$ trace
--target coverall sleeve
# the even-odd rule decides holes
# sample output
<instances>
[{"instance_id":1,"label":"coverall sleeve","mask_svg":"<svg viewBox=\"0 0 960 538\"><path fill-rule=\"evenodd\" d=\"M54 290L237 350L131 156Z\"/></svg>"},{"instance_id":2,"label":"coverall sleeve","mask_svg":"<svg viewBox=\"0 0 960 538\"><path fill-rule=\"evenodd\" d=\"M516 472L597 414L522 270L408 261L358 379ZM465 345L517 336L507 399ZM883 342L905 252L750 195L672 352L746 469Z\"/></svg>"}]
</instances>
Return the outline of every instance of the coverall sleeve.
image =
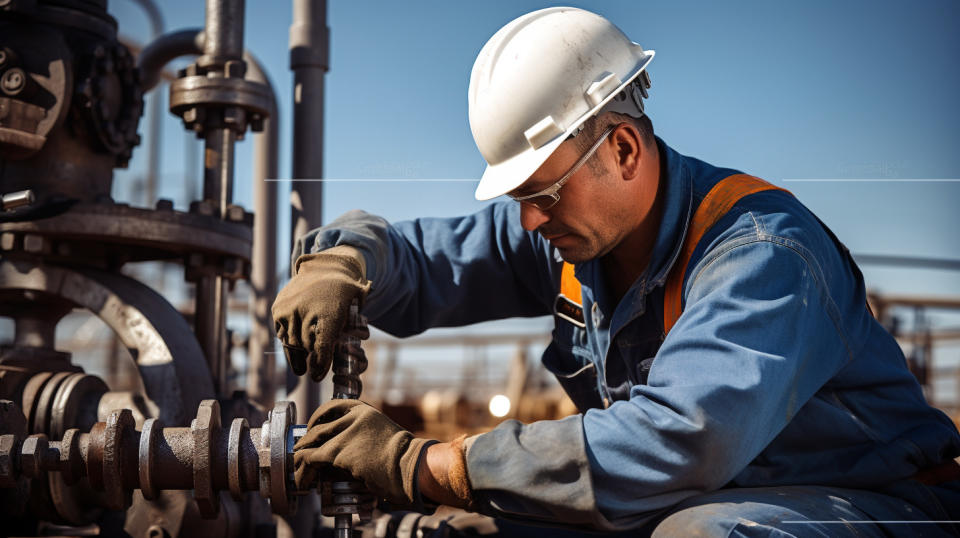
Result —
<instances>
[{"instance_id":1,"label":"coverall sleeve","mask_svg":"<svg viewBox=\"0 0 960 538\"><path fill-rule=\"evenodd\" d=\"M375 326L397 336L409 336L437 326L459 326L487 320L549 314L551 301L559 276L553 276L559 265L549 257L549 248L540 237L525 231L519 225L519 206L514 203L495 203L469 216L453 218L425 218L391 224L379 217L360 211L348 212L328 225L310 232L300 239L293 253L293 259L306 252L315 252L342 244L354 246L362 251L366 259L367 277L373 284L362 310Z\"/></svg>"},{"instance_id":2,"label":"coverall sleeve","mask_svg":"<svg viewBox=\"0 0 960 538\"><path fill-rule=\"evenodd\" d=\"M633 386L629 399L567 419L523 425L511 421L473 439L467 448L468 475L487 512L501 516L558 522L599 529L611 530L638 527L682 499L719 488L728 483L776 437L802 405L843 366L850 354L838 322L837 313L816 260L809 252L789 240L767 236L766 240L748 238L713 250L688 277L685 310L658 351L646 385Z\"/></svg>"}]
</instances>

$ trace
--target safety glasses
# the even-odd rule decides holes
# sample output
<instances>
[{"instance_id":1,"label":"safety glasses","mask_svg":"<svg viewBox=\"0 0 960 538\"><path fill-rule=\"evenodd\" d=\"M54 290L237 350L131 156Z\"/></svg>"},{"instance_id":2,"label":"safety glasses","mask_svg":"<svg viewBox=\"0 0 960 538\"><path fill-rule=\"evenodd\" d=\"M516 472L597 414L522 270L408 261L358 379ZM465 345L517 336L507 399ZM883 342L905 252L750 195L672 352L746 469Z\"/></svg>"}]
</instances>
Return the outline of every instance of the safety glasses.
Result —
<instances>
[{"instance_id":1,"label":"safety glasses","mask_svg":"<svg viewBox=\"0 0 960 538\"><path fill-rule=\"evenodd\" d=\"M579 158L577 162L557 181L545 189L533 194L521 196L508 195L515 201L529 204L542 211L548 210L555 206L560 200L559 191L564 185L578 170L578 169L590 159L608 136L620 124L615 124L609 126L598 138L585 154Z\"/></svg>"}]
</instances>

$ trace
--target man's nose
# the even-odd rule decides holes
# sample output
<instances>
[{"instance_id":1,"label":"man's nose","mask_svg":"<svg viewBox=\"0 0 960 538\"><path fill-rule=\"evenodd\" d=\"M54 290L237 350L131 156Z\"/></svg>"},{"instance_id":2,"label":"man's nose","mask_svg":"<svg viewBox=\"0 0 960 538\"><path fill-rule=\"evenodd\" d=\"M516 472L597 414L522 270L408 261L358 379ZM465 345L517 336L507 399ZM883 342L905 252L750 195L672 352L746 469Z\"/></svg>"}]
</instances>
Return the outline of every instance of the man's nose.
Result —
<instances>
[{"instance_id":1,"label":"man's nose","mask_svg":"<svg viewBox=\"0 0 960 538\"><path fill-rule=\"evenodd\" d=\"M521 223L523 228L528 231L534 231L542 225L549 221L550 217L548 212L539 209L531 204L520 202L521 210Z\"/></svg>"}]
</instances>

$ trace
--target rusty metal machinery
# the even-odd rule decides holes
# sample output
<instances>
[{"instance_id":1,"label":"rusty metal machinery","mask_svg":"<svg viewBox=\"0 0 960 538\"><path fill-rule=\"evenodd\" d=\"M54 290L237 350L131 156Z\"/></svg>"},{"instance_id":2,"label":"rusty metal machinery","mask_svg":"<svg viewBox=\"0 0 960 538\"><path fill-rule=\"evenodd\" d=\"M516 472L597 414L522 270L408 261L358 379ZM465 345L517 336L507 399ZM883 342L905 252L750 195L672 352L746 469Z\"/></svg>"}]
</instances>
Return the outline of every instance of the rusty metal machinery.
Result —
<instances>
[{"instance_id":1,"label":"rusty metal machinery","mask_svg":"<svg viewBox=\"0 0 960 538\"><path fill-rule=\"evenodd\" d=\"M97 504L108 510L125 510L131 506L134 490L139 490L143 499L154 502L166 490L191 490L202 518L217 518L223 504L220 492L228 492L234 501L244 502L249 492L258 492L279 516L296 512L297 498L319 485L323 493L323 514L334 517L337 537L352 538L354 514L362 522L372 519L373 499L360 482L348 480L328 480L299 491L292 480L294 444L306 433L306 426L296 424L296 408L291 402L279 402L259 427L253 427L245 417L234 418L226 426L219 401L211 399L202 401L189 427L165 427L161 419L144 417L144 412L122 407L122 395L111 394L101 379L76 371L15 376L6 370L0 378L8 393L20 391L24 412L11 400L0 400L0 492L12 493L19 498L28 498L31 484L61 483L68 487L82 486L97 494ZM335 398L358 398L361 390L360 374L367 368L367 360L359 342L370 333L355 301L344 339L335 351L334 365ZM21 516L27 506L21 502L3 503L2 516L8 519ZM105 406L111 409L105 421L96 422L85 431L63 425L94 420ZM51 437L44 433L27 434L32 431L55 432Z\"/></svg>"},{"instance_id":2,"label":"rusty metal machinery","mask_svg":"<svg viewBox=\"0 0 960 538\"><path fill-rule=\"evenodd\" d=\"M3 451L0 526L5 532L39 533L39 524L98 525L102 533L161 536L270 534L277 531L265 502L258 494L232 498L224 475L203 474L202 470L227 468L217 451L199 453L193 482L183 482L186 459L166 459L159 432L170 430L180 449L202 441L199 431L219 431L210 438L216 447L231 431L219 429L221 418L205 401L216 398L224 409L224 419L260 424L265 414L229 383L229 343L226 330L226 300L233 283L250 276L253 215L232 202L234 143L250 128L259 131L276 104L271 88L261 81L247 80L243 46L243 0L207 1L206 24L194 47L172 53L162 50L169 39L157 38L150 63L141 66L117 37L117 23L107 12L107 0L0 0L0 316L14 321L12 339L0 345L0 399L11 401L17 412L2 410ZM182 212L169 200L159 200L154 207L135 207L113 200L113 168L126 166L140 140L137 133L145 94L156 84L156 74L176 56L199 53L199 57L170 87L171 108L207 145L203 195ZM139 375L128 390L112 390L102 379L84 372L69 350L56 349L57 327L65 316L78 307L96 315L113 333L120 348L127 349ZM127 263L142 261L182 262L186 279L195 285L192 312L182 313L153 288L122 271ZM143 477L146 488L130 473L139 456L128 440L144 438L134 425L159 444L145 452L158 465ZM282 482L267 494L274 509L289 510L289 500L278 496ZM195 432L187 425L200 405L198 423L208 425ZM68 465L53 470L53 452ZM243 481L262 472L246 468ZM10 451L28 448L25 458ZM199 502L189 502L191 488ZM215 513L216 520L200 520Z\"/></svg>"},{"instance_id":3,"label":"rusty metal machinery","mask_svg":"<svg viewBox=\"0 0 960 538\"><path fill-rule=\"evenodd\" d=\"M246 418L235 418L227 428L221 425L221 408L216 400L204 400L189 427L164 427L159 419L147 419L140 430L135 429L136 419L130 409L112 411L105 422L98 422L85 433L75 428L67 429L59 440L51 441L43 434L26 435L26 421L13 402L4 399L0 403L0 432L0 488L24 489L20 482L24 478L37 479L56 472L67 485L74 485L83 480L95 491L102 492L104 508L121 511L131 505L133 490L139 489L145 499L156 500L162 490L191 490L204 518L216 518L221 506L219 492L228 491L234 500L242 501L248 492L256 492L269 501L275 513L286 516L296 510L296 493L292 480L292 447L305 431L305 426L295 425L296 409L288 402L279 402L260 427L250 427Z\"/></svg>"}]
</instances>

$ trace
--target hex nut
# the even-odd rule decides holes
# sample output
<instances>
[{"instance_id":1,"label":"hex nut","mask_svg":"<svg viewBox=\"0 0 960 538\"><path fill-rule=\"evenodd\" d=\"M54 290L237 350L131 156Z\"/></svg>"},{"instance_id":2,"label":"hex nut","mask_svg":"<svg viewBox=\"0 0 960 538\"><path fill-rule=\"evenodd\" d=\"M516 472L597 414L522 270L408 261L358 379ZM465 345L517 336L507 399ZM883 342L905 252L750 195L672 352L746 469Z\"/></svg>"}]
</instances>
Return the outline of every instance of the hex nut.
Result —
<instances>
[{"instance_id":1,"label":"hex nut","mask_svg":"<svg viewBox=\"0 0 960 538\"><path fill-rule=\"evenodd\" d=\"M183 113L182 118L185 123L193 123L199 121L199 115L197 107L192 107L187 109Z\"/></svg>"},{"instance_id":2,"label":"hex nut","mask_svg":"<svg viewBox=\"0 0 960 538\"><path fill-rule=\"evenodd\" d=\"M194 497L201 515L205 519L212 519L218 515L220 507L220 501L218 493L213 486L212 470L216 436L221 427L220 416L220 407L217 400L203 400L199 406L196 417L191 424L191 433L193 441L193 465Z\"/></svg>"},{"instance_id":3,"label":"hex nut","mask_svg":"<svg viewBox=\"0 0 960 538\"><path fill-rule=\"evenodd\" d=\"M243 222L245 215L245 211L243 207L238 205L229 205L227 208L227 219L231 221L238 222Z\"/></svg>"},{"instance_id":4,"label":"hex nut","mask_svg":"<svg viewBox=\"0 0 960 538\"><path fill-rule=\"evenodd\" d=\"M242 61L231 60L226 62L225 61L224 70L225 75L229 78L244 78L246 70L246 63Z\"/></svg>"},{"instance_id":5,"label":"hex nut","mask_svg":"<svg viewBox=\"0 0 960 538\"><path fill-rule=\"evenodd\" d=\"M28 234L24 236L23 243L25 251L33 253L41 253L45 251L48 246L43 236L32 234Z\"/></svg>"},{"instance_id":6,"label":"hex nut","mask_svg":"<svg viewBox=\"0 0 960 538\"><path fill-rule=\"evenodd\" d=\"M238 128L242 128L243 124L245 123L246 115L243 109L236 107L228 107L223 110L223 121L226 125Z\"/></svg>"},{"instance_id":7,"label":"hex nut","mask_svg":"<svg viewBox=\"0 0 960 538\"><path fill-rule=\"evenodd\" d=\"M17 473L14 460L17 447L17 439L15 435L11 434L0 435L0 488L12 488L17 486Z\"/></svg>"},{"instance_id":8,"label":"hex nut","mask_svg":"<svg viewBox=\"0 0 960 538\"><path fill-rule=\"evenodd\" d=\"M5 232L0 235L0 249L8 251L13 250L15 245L16 235L11 232Z\"/></svg>"},{"instance_id":9,"label":"hex nut","mask_svg":"<svg viewBox=\"0 0 960 538\"><path fill-rule=\"evenodd\" d=\"M48 442L45 434L35 434L28 437L23 443L21 448L20 461L21 471L27 476L34 478L39 477L43 471L42 460L46 453L48 446Z\"/></svg>"},{"instance_id":10,"label":"hex nut","mask_svg":"<svg viewBox=\"0 0 960 538\"><path fill-rule=\"evenodd\" d=\"M193 213L205 216L213 216L215 212L215 208L213 203L208 200L204 200L200 201L196 201L191 203L190 208L190 213Z\"/></svg>"}]
</instances>

